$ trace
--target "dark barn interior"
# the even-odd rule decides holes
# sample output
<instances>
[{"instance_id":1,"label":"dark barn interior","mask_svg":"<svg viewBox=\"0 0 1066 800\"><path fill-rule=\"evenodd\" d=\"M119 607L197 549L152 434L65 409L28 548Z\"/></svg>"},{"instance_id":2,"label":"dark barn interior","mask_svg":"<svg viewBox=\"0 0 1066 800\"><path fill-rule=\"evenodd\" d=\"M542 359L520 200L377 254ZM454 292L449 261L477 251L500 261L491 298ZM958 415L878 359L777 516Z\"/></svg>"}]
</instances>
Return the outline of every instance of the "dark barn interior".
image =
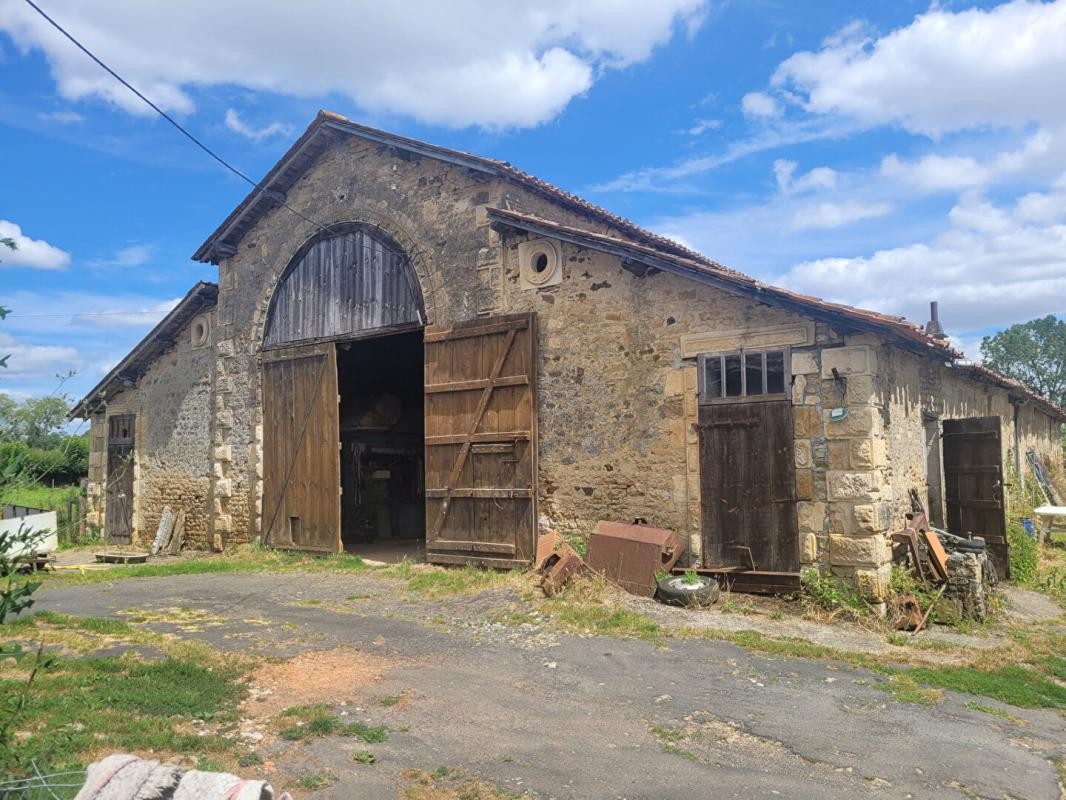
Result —
<instances>
[{"instance_id":1,"label":"dark barn interior","mask_svg":"<svg viewBox=\"0 0 1066 800\"><path fill-rule=\"evenodd\" d=\"M421 330L383 337L338 344L337 365L340 400L341 486L341 514L342 540L345 550L367 552L367 545L373 544L374 553L420 548L425 538L423 376L423 347Z\"/></svg>"}]
</instances>

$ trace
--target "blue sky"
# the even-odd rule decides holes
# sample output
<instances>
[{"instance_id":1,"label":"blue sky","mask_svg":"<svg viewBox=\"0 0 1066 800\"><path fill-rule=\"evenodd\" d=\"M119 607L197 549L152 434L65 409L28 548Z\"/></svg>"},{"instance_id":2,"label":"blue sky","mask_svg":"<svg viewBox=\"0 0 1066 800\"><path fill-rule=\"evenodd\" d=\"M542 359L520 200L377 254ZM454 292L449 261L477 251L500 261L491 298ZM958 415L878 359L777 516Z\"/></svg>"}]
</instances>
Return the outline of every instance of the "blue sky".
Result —
<instances>
[{"instance_id":1,"label":"blue sky","mask_svg":"<svg viewBox=\"0 0 1066 800\"><path fill-rule=\"evenodd\" d=\"M42 0L42 6L99 55L237 167L259 179L322 107L371 125L475 153L501 158L751 275L804 292L925 321L928 300L940 300L943 324L969 355L976 357L981 334L1066 308L1066 2L1053 3L866 3L682 0L561 0L374 3L313 0L302 3L195 0L155 7L131 0ZM43 23L22 0L0 0L0 234L20 241L17 253L0 253L1 303L13 312L0 326L0 352L12 354L0 390L19 397L52 392L68 372L61 390L76 398L92 387L196 280L215 278L215 268L191 262L189 256L249 189L215 164Z\"/></svg>"}]
</instances>

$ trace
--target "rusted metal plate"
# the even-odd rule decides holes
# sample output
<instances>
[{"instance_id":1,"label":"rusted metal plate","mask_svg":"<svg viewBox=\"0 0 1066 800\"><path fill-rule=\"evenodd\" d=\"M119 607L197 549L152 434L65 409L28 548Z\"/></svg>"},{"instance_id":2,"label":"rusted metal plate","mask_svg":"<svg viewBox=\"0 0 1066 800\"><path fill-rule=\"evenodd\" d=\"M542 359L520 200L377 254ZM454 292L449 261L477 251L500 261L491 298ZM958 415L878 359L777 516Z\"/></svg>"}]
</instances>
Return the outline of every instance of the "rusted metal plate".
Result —
<instances>
[{"instance_id":1,"label":"rusted metal plate","mask_svg":"<svg viewBox=\"0 0 1066 800\"><path fill-rule=\"evenodd\" d=\"M563 536L556 532L551 531L538 537L534 562L534 570L539 571L543 570L550 559L555 556L566 542Z\"/></svg>"},{"instance_id":2,"label":"rusted metal plate","mask_svg":"<svg viewBox=\"0 0 1066 800\"><path fill-rule=\"evenodd\" d=\"M656 573L669 571L685 551L686 540L675 532L646 525L600 521L594 533L590 536L586 560L589 567L613 581L629 592L643 596L653 596L656 589Z\"/></svg>"}]
</instances>

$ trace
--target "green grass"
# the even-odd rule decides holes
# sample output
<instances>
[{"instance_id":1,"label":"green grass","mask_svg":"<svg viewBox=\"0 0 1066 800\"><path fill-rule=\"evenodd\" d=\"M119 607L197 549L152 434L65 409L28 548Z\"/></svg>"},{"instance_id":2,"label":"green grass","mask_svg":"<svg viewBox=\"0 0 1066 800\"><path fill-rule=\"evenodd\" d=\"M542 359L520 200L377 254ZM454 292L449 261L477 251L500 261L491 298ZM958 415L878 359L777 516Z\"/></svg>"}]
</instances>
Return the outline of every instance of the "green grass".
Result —
<instances>
[{"instance_id":1,"label":"green grass","mask_svg":"<svg viewBox=\"0 0 1066 800\"><path fill-rule=\"evenodd\" d=\"M981 704L975 701L967 701L965 704L966 708L993 716L999 718L1017 725L1024 725L1025 721L1006 712L1000 709Z\"/></svg>"},{"instance_id":2,"label":"green grass","mask_svg":"<svg viewBox=\"0 0 1066 800\"><path fill-rule=\"evenodd\" d=\"M686 738L686 734L683 730L672 728L666 728L658 725L650 727L650 732L661 741L670 742L677 742L682 741Z\"/></svg>"},{"instance_id":3,"label":"green grass","mask_svg":"<svg viewBox=\"0 0 1066 800\"><path fill-rule=\"evenodd\" d=\"M560 599L548 605L551 616L565 627L576 632L641 639L658 642L668 633L662 626L641 613L625 609L607 607L602 605L582 604Z\"/></svg>"},{"instance_id":4,"label":"green grass","mask_svg":"<svg viewBox=\"0 0 1066 800\"><path fill-rule=\"evenodd\" d=\"M77 498L82 493L79 486L65 486L51 487L35 483L19 485L9 485L0 490L0 505L7 504L50 510L56 510L58 534L61 548L75 544L76 532L68 515L68 502ZM89 535L87 530L87 543L95 542L97 537ZM72 509L76 516L78 507L74 505Z\"/></svg>"},{"instance_id":5,"label":"green grass","mask_svg":"<svg viewBox=\"0 0 1066 800\"><path fill-rule=\"evenodd\" d=\"M992 670L981 670L974 667L916 667L906 671L912 678L920 683L969 694L990 697L1021 708L1066 708L1066 687L1060 685L1036 670L1016 665L1009 665Z\"/></svg>"},{"instance_id":6,"label":"green grass","mask_svg":"<svg viewBox=\"0 0 1066 800\"><path fill-rule=\"evenodd\" d=\"M110 582L121 579L221 573L298 572L361 572L375 569L357 556L342 554L326 556L316 556L250 547L237 548L228 554L165 563L122 566L80 573L73 571L45 574L44 579L46 585L78 585Z\"/></svg>"},{"instance_id":7,"label":"green grass","mask_svg":"<svg viewBox=\"0 0 1066 800\"><path fill-rule=\"evenodd\" d=\"M359 721L345 723L326 706L322 705L287 708L280 716L285 719L295 719L296 723L279 729L279 736L289 741L303 741L330 736L343 736L357 738L367 743L378 743L386 741L388 737L387 729L383 726L371 726Z\"/></svg>"},{"instance_id":8,"label":"green grass","mask_svg":"<svg viewBox=\"0 0 1066 800\"><path fill-rule=\"evenodd\" d=\"M294 780L293 785L298 788L312 791L327 788L337 781L336 776L326 770L326 772L308 773L304 773L300 775Z\"/></svg>"},{"instance_id":9,"label":"green grass","mask_svg":"<svg viewBox=\"0 0 1066 800\"><path fill-rule=\"evenodd\" d=\"M943 698L943 690L922 686L910 673L900 673L891 677L887 683L874 684L873 688L890 693L898 702L926 705L933 705L939 703Z\"/></svg>"},{"instance_id":10,"label":"green grass","mask_svg":"<svg viewBox=\"0 0 1066 800\"><path fill-rule=\"evenodd\" d=\"M430 596L440 596L478 590L483 590L504 582L511 573L469 566L414 572L408 580L407 587L409 591Z\"/></svg>"},{"instance_id":11,"label":"green grass","mask_svg":"<svg viewBox=\"0 0 1066 800\"><path fill-rule=\"evenodd\" d=\"M672 744L661 744L661 750L665 753L674 755L693 761L698 761L698 756L694 753Z\"/></svg>"},{"instance_id":12,"label":"green grass","mask_svg":"<svg viewBox=\"0 0 1066 800\"><path fill-rule=\"evenodd\" d=\"M376 763L377 759L376 755L368 751L357 751L353 756L353 761L357 763L369 765Z\"/></svg>"},{"instance_id":13,"label":"green grass","mask_svg":"<svg viewBox=\"0 0 1066 800\"><path fill-rule=\"evenodd\" d=\"M237 743L213 731L203 736L184 728L194 719L221 724L235 722L235 708L245 694L241 670L218 664L204 666L189 660L173 659L145 662L129 655L114 658L60 657L38 675L17 728L20 733L8 749L0 750L0 774L17 771L32 759L45 771L84 767L85 754L107 750L210 755L229 754ZM0 696L14 697L24 689L27 675L6 665L0 684Z\"/></svg>"}]
</instances>

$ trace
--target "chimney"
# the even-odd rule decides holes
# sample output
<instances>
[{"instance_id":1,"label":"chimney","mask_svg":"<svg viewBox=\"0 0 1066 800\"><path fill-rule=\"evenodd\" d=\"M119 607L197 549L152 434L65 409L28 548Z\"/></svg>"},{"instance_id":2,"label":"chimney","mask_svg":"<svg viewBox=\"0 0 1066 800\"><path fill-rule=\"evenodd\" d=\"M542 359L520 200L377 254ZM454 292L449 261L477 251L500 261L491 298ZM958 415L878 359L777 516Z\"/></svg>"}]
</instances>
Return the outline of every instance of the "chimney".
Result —
<instances>
[{"instance_id":1,"label":"chimney","mask_svg":"<svg viewBox=\"0 0 1066 800\"><path fill-rule=\"evenodd\" d=\"M925 333L935 339L940 340L947 340L947 336L939 320L938 305L937 301L930 302L930 319L925 328Z\"/></svg>"}]
</instances>

